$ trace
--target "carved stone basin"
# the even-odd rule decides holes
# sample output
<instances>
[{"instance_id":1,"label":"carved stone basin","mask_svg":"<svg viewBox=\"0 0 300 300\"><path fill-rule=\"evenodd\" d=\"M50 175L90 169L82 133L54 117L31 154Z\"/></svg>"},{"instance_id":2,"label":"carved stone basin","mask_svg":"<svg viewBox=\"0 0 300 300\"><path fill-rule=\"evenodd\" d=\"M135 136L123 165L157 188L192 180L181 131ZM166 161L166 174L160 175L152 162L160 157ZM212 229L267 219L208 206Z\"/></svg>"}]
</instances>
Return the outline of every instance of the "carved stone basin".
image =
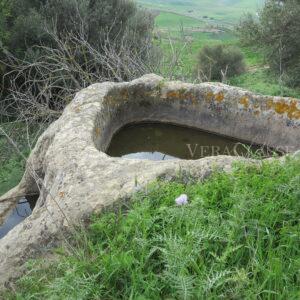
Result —
<instances>
[{"instance_id":1,"label":"carved stone basin","mask_svg":"<svg viewBox=\"0 0 300 300\"><path fill-rule=\"evenodd\" d=\"M79 92L71 103L67 106L59 120L53 123L40 138L35 148L28 159L26 171L19 185L0 198L0 225L21 196L39 193L39 199L32 215L9 232L0 242L0 285L20 274L23 264L28 258L36 256L41 250L51 247L61 239L61 233L70 229L82 219L121 199L129 197L137 188L141 188L158 177L171 178L180 172L194 177L200 180L208 176L212 169L219 168L229 172L232 162L248 160L240 157L223 156L209 157L194 161L186 160L155 161L110 157L105 153L115 132L128 123L148 121L168 123L193 127L252 143L262 144L292 152L300 148L300 101L296 99L255 95L247 91L221 84L205 83L197 85L175 82L167 82L157 75L148 75L134 81L126 83L109 83L95 84Z\"/></svg>"}]
</instances>

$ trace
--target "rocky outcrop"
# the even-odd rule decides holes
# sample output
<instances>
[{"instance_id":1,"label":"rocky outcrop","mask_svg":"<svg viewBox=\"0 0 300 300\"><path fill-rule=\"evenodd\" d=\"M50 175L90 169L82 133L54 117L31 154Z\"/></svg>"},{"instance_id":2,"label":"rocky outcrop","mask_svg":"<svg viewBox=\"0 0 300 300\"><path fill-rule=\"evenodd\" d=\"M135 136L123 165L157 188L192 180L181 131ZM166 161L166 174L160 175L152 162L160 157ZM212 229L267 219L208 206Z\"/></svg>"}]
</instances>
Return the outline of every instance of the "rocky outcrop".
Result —
<instances>
[{"instance_id":1,"label":"rocky outcrop","mask_svg":"<svg viewBox=\"0 0 300 300\"><path fill-rule=\"evenodd\" d=\"M187 173L199 179L207 177L212 169L219 168L229 170L234 162L247 159L237 157L221 156L192 161L177 160L167 161L130 160L109 157L105 152L114 133L127 123L146 121L156 121L191 126L246 141L294 151L300 148L300 100L288 98L259 96L243 90L221 84L204 83L197 85L175 82L165 82L162 78L155 75L148 75L128 83L109 83L95 84L79 92L63 113L60 119L53 123L40 138L35 148L28 159L26 171L19 185L0 199L0 223L15 204L18 197L22 195L40 193L39 200L31 216L17 226L0 241L0 284L7 282L10 278L18 276L22 270L23 263L29 258L52 246L54 242L60 239L62 231L67 231L82 219L94 212L99 212L105 207L121 199L129 197L137 188L141 188L158 177L171 178L180 172Z\"/></svg>"}]
</instances>

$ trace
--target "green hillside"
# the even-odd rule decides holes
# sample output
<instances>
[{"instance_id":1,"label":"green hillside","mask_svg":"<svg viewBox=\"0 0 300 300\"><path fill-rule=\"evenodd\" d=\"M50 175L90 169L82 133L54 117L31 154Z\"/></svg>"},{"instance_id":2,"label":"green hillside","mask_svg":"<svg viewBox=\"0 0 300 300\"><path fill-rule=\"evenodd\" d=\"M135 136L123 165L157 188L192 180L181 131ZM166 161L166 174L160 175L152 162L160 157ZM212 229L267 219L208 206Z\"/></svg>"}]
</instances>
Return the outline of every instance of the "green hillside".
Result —
<instances>
[{"instance_id":1,"label":"green hillside","mask_svg":"<svg viewBox=\"0 0 300 300\"><path fill-rule=\"evenodd\" d=\"M246 13L255 13L262 7L264 0L136 0L140 5L151 9L156 12L155 24L156 26L156 32L160 38L160 45L166 57L172 57L173 47L177 48L180 54L177 65L173 71L174 78L178 78L188 81L195 81L195 67L197 64L197 57L200 50L203 46L223 43L230 45L239 46L244 55L247 68L247 73L230 79L227 83L245 88L258 93L273 95L282 95L294 97L299 97L300 93L299 89L293 89L280 85L277 78L270 72L263 59L263 54L252 47L244 47L240 44L233 30L234 26L239 20L242 15ZM185 37L183 42L182 38L182 32ZM166 66L170 65L167 59ZM172 40L172 47L170 45L170 40ZM187 42L185 46L182 45Z\"/></svg>"},{"instance_id":2,"label":"green hillside","mask_svg":"<svg viewBox=\"0 0 300 300\"><path fill-rule=\"evenodd\" d=\"M138 0L138 2L148 7L154 8L159 10L176 12L187 16L191 16L197 18L201 18L204 20L214 20L219 22L228 23L236 23L239 19L243 13L248 12L255 13L261 6L264 0Z\"/></svg>"},{"instance_id":3,"label":"green hillside","mask_svg":"<svg viewBox=\"0 0 300 300\"><path fill-rule=\"evenodd\" d=\"M202 20L194 17L182 15L178 13L174 12L161 11L157 17L156 18L156 25L157 27L162 29L166 28L174 30L177 30L180 25L184 27L202 27L206 25L206 23Z\"/></svg>"}]
</instances>

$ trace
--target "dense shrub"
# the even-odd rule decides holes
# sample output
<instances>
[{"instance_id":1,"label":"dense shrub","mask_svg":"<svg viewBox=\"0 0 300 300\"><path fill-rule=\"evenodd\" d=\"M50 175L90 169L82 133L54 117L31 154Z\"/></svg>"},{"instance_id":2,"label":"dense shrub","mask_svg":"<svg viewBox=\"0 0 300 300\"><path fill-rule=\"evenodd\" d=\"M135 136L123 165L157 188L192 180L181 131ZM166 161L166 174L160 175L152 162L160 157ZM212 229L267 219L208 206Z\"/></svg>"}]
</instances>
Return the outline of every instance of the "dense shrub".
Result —
<instances>
[{"instance_id":1,"label":"dense shrub","mask_svg":"<svg viewBox=\"0 0 300 300\"><path fill-rule=\"evenodd\" d=\"M258 18L247 14L241 21L237 29L239 35L242 43L246 45L256 45L264 50L266 62L270 65L271 69L278 75L281 82L285 82L291 86L300 86L300 27L300 0L287 0L283 1L271 0L267 0L264 7L260 13Z\"/></svg>"},{"instance_id":2,"label":"dense shrub","mask_svg":"<svg viewBox=\"0 0 300 300\"><path fill-rule=\"evenodd\" d=\"M7 37L5 45L9 50L21 57L33 46L38 45L49 45L53 42L47 31L54 30L62 37L68 34L79 34L84 32L86 40L94 46L99 48L108 31L110 39L122 38L124 32L129 29L134 27L134 39L138 41L135 46L139 45L141 39L148 35L152 28L153 24L153 20L150 16L139 10L135 4L128 0L104 0L100 1L90 0L45 0L41 1L29 0L14 0L5 4L4 0L0 0L6 8L6 12L0 19L3 29ZM132 22L132 20L137 18L141 14L148 17L143 18L139 18L139 22Z\"/></svg>"},{"instance_id":3,"label":"dense shrub","mask_svg":"<svg viewBox=\"0 0 300 300\"><path fill-rule=\"evenodd\" d=\"M77 91L95 82L131 80L147 73L151 72L149 67L154 60L151 58L153 50L152 39L152 31L154 22L152 14L137 7L135 3L129 0L14 0L7 2L2 1L7 9L5 14L0 15L4 28L3 32L7 33L0 46L0 64L5 65L4 88L7 93L2 93L2 99L0 103L0 118L11 120L19 115L22 121L39 121L44 120L51 121L58 116L57 111L61 111L72 98Z\"/></svg>"},{"instance_id":4,"label":"dense shrub","mask_svg":"<svg viewBox=\"0 0 300 300\"><path fill-rule=\"evenodd\" d=\"M198 56L198 73L202 80L208 80L225 81L227 77L233 77L231 76L242 74L245 70L244 56L243 55L239 48L231 46L219 45L215 45L211 46L206 46L202 48Z\"/></svg>"}]
</instances>

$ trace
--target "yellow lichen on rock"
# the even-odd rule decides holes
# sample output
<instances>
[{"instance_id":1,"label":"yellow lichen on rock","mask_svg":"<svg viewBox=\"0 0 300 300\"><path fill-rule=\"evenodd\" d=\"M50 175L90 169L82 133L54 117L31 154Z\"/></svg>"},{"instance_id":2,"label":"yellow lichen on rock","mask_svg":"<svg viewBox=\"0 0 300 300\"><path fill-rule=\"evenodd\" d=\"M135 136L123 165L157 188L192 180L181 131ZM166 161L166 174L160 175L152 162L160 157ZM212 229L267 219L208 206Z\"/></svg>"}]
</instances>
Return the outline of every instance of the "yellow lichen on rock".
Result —
<instances>
[{"instance_id":1,"label":"yellow lichen on rock","mask_svg":"<svg viewBox=\"0 0 300 300\"><path fill-rule=\"evenodd\" d=\"M207 94L206 92L205 99L207 102L211 102L214 96L214 93L211 91L210 90Z\"/></svg>"},{"instance_id":2,"label":"yellow lichen on rock","mask_svg":"<svg viewBox=\"0 0 300 300\"><path fill-rule=\"evenodd\" d=\"M184 89L179 89L181 90L169 91L167 92L166 97L162 97L165 98L175 100L181 100L179 101L185 100L189 100L194 104L196 104L197 100L196 96L191 92Z\"/></svg>"},{"instance_id":3,"label":"yellow lichen on rock","mask_svg":"<svg viewBox=\"0 0 300 300\"><path fill-rule=\"evenodd\" d=\"M295 100L290 101L290 103L285 101L286 100L282 99L281 100L276 102L272 100L268 100L267 107L270 109L274 109L275 112L280 115L287 114L287 116L291 119L295 119L299 120L300 118L300 110L297 105L297 101Z\"/></svg>"},{"instance_id":4,"label":"yellow lichen on rock","mask_svg":"<svg viewBox=\"0 0 300 300\"><path fill-rule=\"evenodd\" d=\"M97 137L99 137L101 133L101 129L98 127L95 128L95 133Z\"/></svg>"},{"instance_id":5,"label":"yellow lichen on rock","mask_svg":"<svg viewBox=\"0 0 300 300\"><path fill-rule=\"evenodd\" d=\"M248 109L250 104L249 103L249 98L246 96L245 96L241 98L239 102L240 104L244 106L245 109Z\"/></svg>"},{"instance_id":6,"label":"yellow lichen on rock","mask_svg":"<svg viewBox=\"0 0 300 300\"><path fill-rule=\"evenodd\" d=\"M181 99L181 95L180 91L176 90L177 91L171 91L167 92L167 98L170 99Z\"/></svg>"},{"instance_id":7,"label":"yellow lichen on rock","mask_svg":"<svg viewBox=\"0 0 300 300\"><path fill-rule=\"evenodd\" d=\"M223 92L220 92L215 95L214 96L215 100L220 103L224 100L225 97Z\"/></svg>"}]
</instances>

